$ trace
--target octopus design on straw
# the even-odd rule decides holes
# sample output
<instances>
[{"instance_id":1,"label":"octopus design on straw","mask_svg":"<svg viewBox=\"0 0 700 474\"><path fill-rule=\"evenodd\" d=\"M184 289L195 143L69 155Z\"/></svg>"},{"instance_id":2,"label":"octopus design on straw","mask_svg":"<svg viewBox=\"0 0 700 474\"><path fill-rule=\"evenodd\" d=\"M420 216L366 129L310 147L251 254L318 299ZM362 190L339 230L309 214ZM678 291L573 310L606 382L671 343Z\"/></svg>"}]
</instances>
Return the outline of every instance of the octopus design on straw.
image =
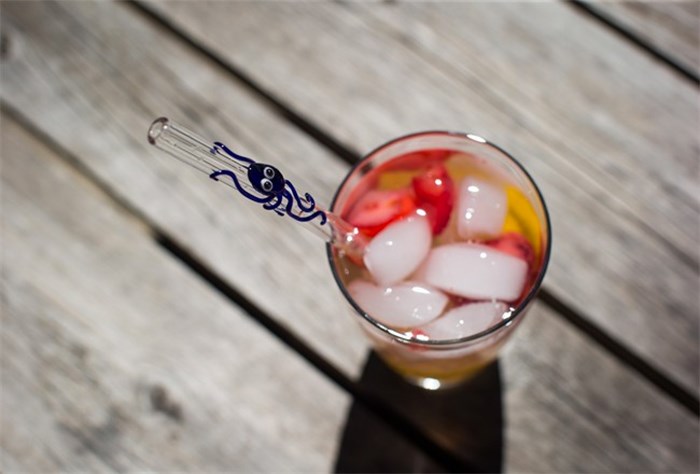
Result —
<instances>
[{"instance_id":1,"label":"octopus design on straw","mask_svg":"<svg viewBox=\"0 0 700 474\"><path fill-rule=\"evenodd\" d=\"M251 159L237 154L232 151L221 142L214 142L215 146L210 149L212 154L224 153L230 157L247 165L247 175L252 187L263 196L259 196L245 190L241 185L235 173L229 170L219 170L210 174L210 178L218 181L220 176L226 176L231 179L239 192L245 197L252 201L263 204L264 209L273 211L282 216L286 214L297 221L304 222L310 221L318 217L321 219L320 225L324 225L327 220L326 214L320 210L315 210L315 201L309 193L304 194L305 205L291 181L286 180L278 169L268 164L258 163ZM301 211L294 212L294 203Z\"/></svg>"}]
</instances>

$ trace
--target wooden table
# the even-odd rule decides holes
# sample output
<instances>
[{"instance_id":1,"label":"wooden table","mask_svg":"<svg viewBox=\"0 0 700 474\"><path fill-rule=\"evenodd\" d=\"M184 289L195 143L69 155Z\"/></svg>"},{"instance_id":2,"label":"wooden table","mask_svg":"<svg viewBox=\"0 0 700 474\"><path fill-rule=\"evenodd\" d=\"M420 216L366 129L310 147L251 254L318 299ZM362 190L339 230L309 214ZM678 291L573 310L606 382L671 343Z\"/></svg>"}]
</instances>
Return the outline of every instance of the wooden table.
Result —
<instances>
[{"instance_id":1,"label":"wooden table","mask_svg":"<svg viewBox=\"0 0 700 474\"><path fill-rule=\"evenodd\" d=\"M700 202L700 43L700 3L441 3L65 2L5 2L0 3L2 86L2 396L0 400L0 470L4 472L135 471L322 472L333 471L698 472L698 313ZM496 365L460 391L432 394L404 385L373 357L332 282L321 243L295 223L273 217L148 146L144 136L150 121L164 114L259 159L292 171L297 184L325 202L358 156L392 137L423 129L456 129L480 133L516 155L539 183L551 210L554 252L541 296Z\"/></svg>"}]
</instances>

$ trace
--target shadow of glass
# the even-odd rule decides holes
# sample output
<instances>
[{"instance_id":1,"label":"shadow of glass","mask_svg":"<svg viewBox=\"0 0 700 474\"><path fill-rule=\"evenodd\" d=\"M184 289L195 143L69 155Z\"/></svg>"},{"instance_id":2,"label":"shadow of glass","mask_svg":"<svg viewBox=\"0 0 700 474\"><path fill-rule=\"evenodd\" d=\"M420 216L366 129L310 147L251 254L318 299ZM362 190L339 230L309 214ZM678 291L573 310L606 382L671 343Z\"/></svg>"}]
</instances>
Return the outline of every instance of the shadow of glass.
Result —
<instances>
[{"instance_id":1,"label":"shadow of glass","mask_svg":"<svg viewBox=\"0 0 700 474\"><path fill-rule=\"evenodd\" d=\"M440 391L429 391L409 384L387 367L375 353L370 353L360 383L361 389L391 405L397 412L416 426L443 449L450 452L463 466L458 472L501 472L503 456L503 426L504 422L499 365L497 361L486 368L471 380L458 386ZM355 400L349 411L335 466L335 472L344 473L375 472L450 472L456 469L446 467L423 451L407 436L399 432Z\"/></svg>"}]
</instances>

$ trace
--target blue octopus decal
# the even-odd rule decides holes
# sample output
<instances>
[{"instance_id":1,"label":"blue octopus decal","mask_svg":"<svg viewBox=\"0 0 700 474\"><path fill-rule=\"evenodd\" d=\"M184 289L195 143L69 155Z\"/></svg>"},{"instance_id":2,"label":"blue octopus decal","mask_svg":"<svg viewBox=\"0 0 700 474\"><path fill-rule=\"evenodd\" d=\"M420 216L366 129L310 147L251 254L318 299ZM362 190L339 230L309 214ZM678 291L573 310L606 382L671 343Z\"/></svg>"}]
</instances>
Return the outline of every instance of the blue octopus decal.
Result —
<instances>
[{"instance_id":1,"label":"blue octopus decal","mask_svg":"<svg viewBox=\"0 0 700 474\"><path fill-rule=\"evenodd\" d=\"M263 196L258 196L244 189L235 173L229 170L219 170L210 174L210 178L218 181L220 176L226 176L230 178L237 189L242 195L252 201L263 204L264 209L273 211L282 216L286 214L297 221L304 222L310 221L316 218L320 218L320 225L324 225L327 221L326 215L323 211L315 210L315 201L310 194L304 193L305 204L300 198L293 184L285 178L279 170L273 166L261 163L257 163L253 160L233 152L221 142L214 142L214 147L210 150L212 154L224 153L230 157L246 165L248 179L253 188ZM294 213L294 204L302 211Z\"/></svg>"},{"instance_id":2,"label":"blue octopus decal","mask_svg":"<svg viewBox=\"0 0 700 474\"><path fill-rule=\"evenodd\" d=\"M254 163L248 166L248 179L255 189L264 194L269 195L275 195L283 192L286 184L286 181L280 171L276 168L269 165L258 163Z\"/></svg>"}]
</instances>

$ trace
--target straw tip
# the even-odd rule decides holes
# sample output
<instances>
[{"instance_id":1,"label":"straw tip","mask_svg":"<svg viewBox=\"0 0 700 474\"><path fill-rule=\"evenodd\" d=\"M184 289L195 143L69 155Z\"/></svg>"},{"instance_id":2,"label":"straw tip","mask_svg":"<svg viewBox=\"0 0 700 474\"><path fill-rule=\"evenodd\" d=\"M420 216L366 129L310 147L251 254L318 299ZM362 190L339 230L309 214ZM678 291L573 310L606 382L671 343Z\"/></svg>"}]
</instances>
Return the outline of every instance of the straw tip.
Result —
<instances>
[{"instance_id":1,"label":"straw tip","mask_svg":"<svg viewBox=\"0 0 700 474\"><path fill-rule=\"evenodd\" d=\"M148 140L151 145L156 145L156 142L160 135L168 129L169 119L165 117L160 117L153 121L149 128L148 133Z\"/></svg>"}]
</instances>

